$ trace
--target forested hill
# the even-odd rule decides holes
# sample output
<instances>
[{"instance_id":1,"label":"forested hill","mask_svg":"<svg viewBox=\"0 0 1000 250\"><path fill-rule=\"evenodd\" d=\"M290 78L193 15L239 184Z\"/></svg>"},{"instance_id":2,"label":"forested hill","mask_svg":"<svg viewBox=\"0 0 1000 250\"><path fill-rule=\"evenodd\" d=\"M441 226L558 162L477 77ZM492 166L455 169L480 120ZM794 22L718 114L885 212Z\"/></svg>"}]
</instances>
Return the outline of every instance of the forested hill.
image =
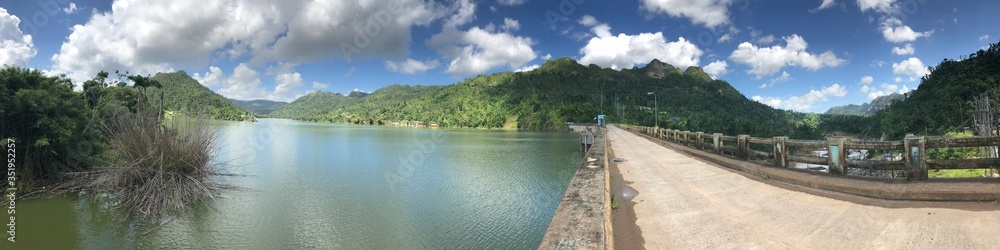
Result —
<instances>
[{"instance_id":1,"label":"forested hill","mask_svg":"<svg viewBox=\"0 0 1000 250\"><path fill-rule=\"evenodd\" d=\"M160 82L160 88L147 88L150 102L155 105L159 105L159 100L160 92L164 93L164 99L163 108L167 111L179 112L182 114L192 116L204 116L212 119L235 120L243 120L243 116L250 113L247 109L235 104L226 98L212 91L198 82L183 71L171 73L158 73L150 79Z\"/></svg>"},{"instance_id":2,"label":"forested hill","mask_svg":"<svg viewBox=\"0 0 1000 250\"><path fill-rule=\"evenodd\" d=\"M904 95L896 93L892 93L892 94L875 98L871 103L864 103L860 105L853 104L840 106L831 107L825 114L850 115L871 115L889 107L893 101L901 100L904 99Z\"/></svg>"},{"instance_id":3,"label":"forested hill","mask_svg":"<svg viewBox=\"0 0 1000 250\"><path fill-rule=\"evenodd\" d=\"M284 102L265 100L255 100L243 101L245 100L228 99L232 102L256 114L261 115L265 115L270 113L289 103Z\"/></svg>"},{"instance_id":4,"label":"forested hill","mask_svg":"<svg viewBox=\"0 0 1000 250\"><path fill-rule=\"evenodd\" d=\"M974 109L972 102L975 97L989 91L995 104L1000 94L1000 48L999 44L992 44L986 49L970 54L963 60L946 59L931 69L931 74L924 77L918 88L909 94L906 99L893 103L891 107L876 114L868 129L869 133L883 132L895 137L900 137L906 133L928 134L935 135L973 126L972 114Z\"/></svg>"},{"instance_id":5,"label":"forested hill","mask_svg":"<svg viewBox=\"0 0 1000 250\"><path fill-rule=\"evenodd\" d=\"M384 124L415 121L451 127L510 128L553 130L566 129L565 122L593 122L597 114L606 114L611 122L654 125L654 107L659 110L660 126L687 130L736 134L744 133L765 136L799 133L815 134L818 121L808 122L807 115L778 110L746 98L725 81L714 80L700 68L692 67L684 71L656 60L643 67L618 71L599 67L595 65L583 66L568 57L549 61L536 70L525 72L505 72L475 77L448 86L389 86L362 97L351 97L325 92L318 92L303 97L273 112L271 116L304 120L368 124ZM654 98L660 103L654 105Z\"/></svg>"}]
</instances>

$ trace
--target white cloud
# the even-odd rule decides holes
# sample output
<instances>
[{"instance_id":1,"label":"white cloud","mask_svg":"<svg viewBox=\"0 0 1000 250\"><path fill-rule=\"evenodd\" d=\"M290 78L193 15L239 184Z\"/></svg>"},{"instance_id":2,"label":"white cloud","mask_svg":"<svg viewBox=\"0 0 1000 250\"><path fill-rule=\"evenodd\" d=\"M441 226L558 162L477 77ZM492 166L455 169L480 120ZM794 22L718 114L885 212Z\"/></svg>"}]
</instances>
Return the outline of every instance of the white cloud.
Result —
<instances>
[{"instance_id":1,"label":"white cloud","mask_svg":"<svg viewBox=\"0 0 1000 250\"><path fill-rule=\"evenodd\" d=\"M517 20L509 18L504 18L504 23L501 27L501 31L502 30L506 32L516 31L520 29L520 24Z\"/></svg>"},{"instance_id":2,"label":"white cloud","mask_svg":"<svg viewBox=\"0 0 1000 250\"><path fill-rule=\"evenodd\" d=\"M211 66L208 73L207 71L203 77L200 73L195 73L192 77L203 85L210 88L215 87L222 86L225 79L221 69L215 66Z\"/></svg>"},{"instance_id":3,"label":"white cloud","mask_svg":"<svg viewBox=\"0 0 1000 250\"><path fill-rule=\"evenodd\" d=\"M896 12L897 8L895 5L896 0L857 0L859 7L862 12L869 10L874 10L881 13L886 14L891 14Z\"/></svg>"},{"instance_id":4,"label":"white cloud","mask_svg":"<svg viewBox=\"0 0 1000 250\"><path fill-rule=\"evenodd\" d=\"M904 94L911 90L905 85L901 87L898 85L892 85L885 83L881 83L880 89L872 88L868 88L867 85L862 87L861 91L867 93L869 99L874 99L881 96L885 96L894 93Z\"/></svg>"},{"instance_id":5,"label":"white cloud","mask_svg":"<svg viewBox=\"0 0 1000 250\"><path fill-rule=\"evenodd\" d=\"M399 62L386 61L385 64L386 69L392 72L407 74L412 74L421 73L431 69L436 68L440 63L436 60L420 61L409 58Z\"/></svg>"},{"instance_id":6,"label":"white cloud","mask_svg":"<svg viewBox=\"0 0 1000 250\"><path fill-rule=\"evenodd\" d=\"M195 74L194 78L199 81L204 85L211 87L219 87L216 92L228 98L243 100L252 100L263 99L275 101L290 101L301 95L293 95L294 91L304 85L300 73L294 72L289 72L277 74L275 78L275 86L272 91L262 85L261 74L245 63L241 63L233 69L233 73L228 78L224 76L222 71L217 67L213 66L202 76ZM314 89L317 83L313 82Z\"/></svg>"},{"instance_id":7,"label":"white cloud","mask_svg":"<svg viewBox=\"0 0 1000 250\"><path fill-rule=\"evenodd\" d=\"M873 82L874 80L872 76L866 76L868 75L864 76L860 79L860 83L864 85L867 85Z\"/></svg>"},{"instance_id":8,"label":"white cloud","mask_svg":"<svg viewBox=\"0 0 1000 250\"><path fill-rule=\"evenodd\" d=\"M704 71L710 75L715 78L717 78L728 73L728 64L726 61L722 60L718 60L708 64L708 65L703 68Z\"/></svg>"},{"instance_id":9,"label":"white cloud","mask_svg":"<svg viewBox=\"0 0 1000 250\"><path fill-rule=\"evenodd\" d=\"M499 0L498 2L502 5L511 6L515 6L523 4L527 2L527 0Z\"/></svg>"},{"instance_id":10,"label":"white cloud","mask_svg":"<svg viewBox=\"0 0 1000 250\"><path fill-rule=\"evenodd\" d=\"M74 26L57 54L52 57L54 73L65 73L76 82L91 78L100 70L127 70L134 73L147 74L170 70L174 67L204 67L218 57L249 58L252 64L261 65L272 61L299 62L338 57L349 60L360 57L371 58L399 58L408 54L411 41L411 29L416 26L426 26L446 17L462 17L468 1L446 4L420 0L368 1L335 0L325 1L294 0L284 1L226 0L211 1L189 0L153 0L138 2L134 0L115 0L108 12L93 12L86 23Z\"/></svg>"},{"instance_id":11,"label":"white cloud","mask_svg":"<svg viewBox=\"0 0 1000 250\"><path fill-rule=\"evenodd\" d=\"M77 5L73 2L70 2L67 7L66 7L62 9L65 14L70 14L77 13L78 11Z\"/></svg>"},{"instance_id":12,"label":"white cloud","mask_svg":"<svg viewBox=\"0 0 1000 250\"><path fill-rule=\"evenodd\" d=\"M313 88L316 89L324 89L328 88L329 84L327 84L319 82L313 82L312 85ZM297 100L297 97L296 98Z\"/></svg>"},{"instance_id":13,"label":"white cloud","mask_svg":"<svg viewBox=\"0 0 1000 250\"><path fill-rule=\"evenodd\" d=\"M265 99L268 94L267 90L261 86L260 74L255 70L251 68L244 63L242 63L233 69L233 73L225 82L223 87L217 90L218 93L228 98L243 100Z\"/></svg>"},{"instance_id":14,"label":"white cloud","mask_svg":"<svg viewBox=\"0 0 1000 250\"><path fill-rule=\"evenodd\" d=\"M769 87L769 85L765 83L763 84L762 84L757 88L762 89ZM758 100L759 98L759 97L761 96L755 96L753 97L758 98L754 100L756 101L760 101Z\"/></svg>"},{"instance_id":15,"label":"white cloud","mask_svg":"<svg viewBox=\"0 0 1000 250\"><path fill-rule=\"evenodd\" d=\"M695 45L682 37L675 41L668 41L661 32L653 33L642 33L634 35L619 34L618 36L612 36L609 29L599 29L608 25L595 21L591 23L596 36L592 39L579 51L584 56L578 61L585 65L593 64L614 69L631 68L637 64L644 64L656 59L682 69L699 64L699 59L703 52Z\"/></svg>"},{"instance_id":16,"label":"white cloud","mask_svg":"<svg viewBox=\"0 0 1000 250\"><path fill-rule=\"evenodd\" d=\"M833 52L829 51L816 55L805 51L808 45L804 39L797 35L793 34L792 36L782 38L786 41L786 46L777 45L769 47L758 47L748 42L741 43L735 51L728 57L735 63L749 65L752 68L747 73L756 75L757 79L776 73L786 66L796 66L808 69L814 71L824 67L835 67L843 64L845 60L838 58Z\"/></svg>"},{"instance_id":17,"label":"white cloud","mask_svg":"<svg viewBox=\"0 0 1000 250\"><path fill-rule=\"evenodd\" d=\"M821 4L816 10L821 10L829 8L835 5L835 0L823 0Z\"/></svg>"},{"instance_id":18,"label":"white cloud","mask_svg":"<svg viewBox=\"0 0 1000 250\"><path fill-rule=\"evenodd\" d=\"M728 7L733 3L733 0L641 0L641 8L651 13L665 13L674 18L682 17L691 19L692 23L704 25L706 27L713 28L730 22Z\"/></svg>"},{"instance_id":19,"label":"white cloud","mask_svg":"<svg viewBox=\"0 0 1000 250\"><path fill-rule=\"evenodd\" d=\"M451 60L446 72L457 75L467 75L480 74L499 66L506 65L513 69L517 68L538 57L532 46L537 43L530 38L517 36L507 33L491 33L476 26L467 31L449 30L447 29L427 40L426 44Z\"/></svg>"},{"instance_id":20,"label":"white cloud","mask_svg":"<svg viewBox=\"0 0 1000 250\"><path fill-rule=\"evenodd\" d=\"M980 37L979 36L979 41L984 41L988 40L990 36L988 35L984 35Z\"/></svg>"},{"instance_id":21,"label":"white cloud","mask_svg":"<svg viewBox=\"0 0 1000 250\"><path fill-rule=\"evenodd\" d=\"M933 33L933 31L917 32L908 26L903 24L898 18L891 17L883 21L881 25L883 35L886 40L887 41L895 43L911 42L922 37L930 37Z\"/></svg>"},{"instance_id":22,"label":"white cloud","mask_svg":"<svg viewBox=\"0 0 1000 250\"><path fill-rule=\"evenodd\" d=\"M273 95L278 96L285 96L303 85L301 75L302 74L295 72L291 73L285 73L277 75L275 80L276 86Z\"/></svg>"},{"instance_id":23,"label":"white cloud","mask_svg":"<svg viewBox=\"0 0 1000 250\"><path fill-rule=\"evenodd\" d=\"M905 75L910 77L908 81L915 81L920 78L926 75L930 74L929 69L923 64L921 60L915 57L912 57L898 63L893 63L892 67L894 75Z\"/></svg>"},{"instance_id":24,"label":"white cloud","mask_svg":"<svg viewBox=\"0 0 1000 250\"><path fill-rule=\"evenodd\" d=\"M903 81L903 78L901 77L897 77L899 76L892 78L895 80L893 81L898 83Z\"/></svg>"},{"instance_id":25,"label":"white cloud","mask_svg":"<svg viewBox=\"0 0 1000 250\"><path fill-rule=\"evenodd\" d=\"M771 79L771 83L787 82L793 80L794 80L787 71L783 71L781 75L781 76Z\"/></svg>"},{"instance_id":26,"label":"white cloud","mask_svg":"<svg viewBox=\"0 0 1000 250\"><path fill-rule=\"evenodd\" d=\"M475 13L476 5L469 0L459 0L456 4L457 13L449 18L444 24L444 27L450 29L454 29L461 25L466 24L470 22L475 19Z\"/></svg>"},{"instance_id":27,"label":"white cloud","mask_svg":"<svg viewBox=\"0 0 1000 250\"><path fill-rule=\"evenodd\" d=\"M756 40L757 44L761 46L768 45L774 43L776 40L775 36L771 35L766 35L768 36L760 37L760 38Z\"/></svg>"},{"instance_id":28,"label":"white cloud","mask_svg":"<svg viewBox=\"0 0 1000 250\"><path fill-rule=\"evenodd\" d=\"M535 65L530 65L522 67L514 71L517 72L527 72L532 71L539 68L541 66L537 64L533 64Z\"/></svg>"},{"instance_id":29,"label":"white cloud","mask_svg":"<svg viewBox=\"0 0 1000 250\"><path fill-rule=\"evenodd\" d=\"M551 54L547 54L541 58L544 60L546 60L546 61L551 59L552 57L552 55Z\"/></svg>"},{"instance_id":30,"label":"white cloud","mask_svg":"<svg viewBox=\"0 0 1000 250\"><path fill-rule=\"evenodd\" d=\"M38 53L33 43L32 36L24 34L18 27L20 23L20 19L16 16L9 14L6 9L0 7L0 65L25 66L29 60L33 58Z\"/></svg>"},{"instance_id":31,"label":"white cloud","mask_svg":"<svg viewBox=\"0 0 1000 250\"><path fill-rule=\"evenodd\" d=\"M804 112L811 111L813 105L817 103L828 101L830 97L844 97L848 92L845 87L838 84L832 84L834 85L817 90L812 90L804 95L792 97L785 99L770 97L764 97L757 95L752 97L752 100L777 108Z\"/></svg>"},{"instance_id":32,"label":"white cloud","mask_svg":"<svg viewBox=\"0 0 1000 250\"><path fill-rule=\"evenodd\" d=\"M915 49L912 45L912 44L907 43L904 47L893 47L892 52L895 55L911 55L915 53Z\"/></svg>"}]
</instances>

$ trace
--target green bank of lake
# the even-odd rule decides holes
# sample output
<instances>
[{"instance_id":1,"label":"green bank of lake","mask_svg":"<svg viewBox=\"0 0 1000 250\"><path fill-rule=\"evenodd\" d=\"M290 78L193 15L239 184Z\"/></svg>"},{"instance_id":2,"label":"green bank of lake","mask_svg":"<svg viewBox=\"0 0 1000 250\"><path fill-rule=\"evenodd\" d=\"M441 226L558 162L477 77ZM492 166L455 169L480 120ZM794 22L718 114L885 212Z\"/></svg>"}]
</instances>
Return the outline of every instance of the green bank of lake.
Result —
<instances>
[{"instance_id":1,"label":"green bank of lake","mask_svg":"<svg viewBox=\"0 0 1000 250\"><path fill-rule=\"evenodd\" d=\"M568 133L456 129L422 129L325 124L263 118L257 123L212 121L211 125L220 128L219 141L221 149L216 160L238 166L229 170L247 177L222 177L245 190L224 190L220 199L198 207L192 212L178 217L158 229L121 222L121 216L100 202L70 198L37 199L17 202L17 243L0 242L0 249L340 249L531 249L538 246L554 211L580 160L577 134Z\"/></svg>"}]
</instances>

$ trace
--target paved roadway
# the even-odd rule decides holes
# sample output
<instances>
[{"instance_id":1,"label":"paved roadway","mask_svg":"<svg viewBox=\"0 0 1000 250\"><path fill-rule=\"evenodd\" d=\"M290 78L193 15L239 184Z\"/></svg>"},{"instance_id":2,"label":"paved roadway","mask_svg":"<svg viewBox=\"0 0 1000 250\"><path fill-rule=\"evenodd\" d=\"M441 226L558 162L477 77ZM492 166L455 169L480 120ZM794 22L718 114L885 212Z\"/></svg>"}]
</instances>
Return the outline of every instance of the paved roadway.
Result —
<instances>
[{"instance_id":1,"label":"paved roadway","mask_svg":"<svg viewBox=\"0 0 1000 250\"><path fill-rule=\"evenodd\" d=\"M870 206L803 193L766 184L666 148L619 128L608 126L608 136L616 157L625 159L618 166L627 184L639 192L632 200L636 202L634 209L646 249L1000 249L1000 206L991 211L973 211L944 208L887 208Z\"/></svg>"}]
</instances>

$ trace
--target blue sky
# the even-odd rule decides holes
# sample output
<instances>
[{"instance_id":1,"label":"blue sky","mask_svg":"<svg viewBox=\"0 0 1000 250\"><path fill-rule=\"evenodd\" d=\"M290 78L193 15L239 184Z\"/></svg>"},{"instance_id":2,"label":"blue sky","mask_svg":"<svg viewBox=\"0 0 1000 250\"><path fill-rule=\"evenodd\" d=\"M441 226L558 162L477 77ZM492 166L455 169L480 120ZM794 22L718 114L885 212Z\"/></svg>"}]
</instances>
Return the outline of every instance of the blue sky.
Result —
<instances>
[{"instance_id":1,"label":"blue sky","mask_svg":"<svg viewBox=\"0 0 1000 250\"><path fill-rule=\"evenodd\" d=\"M162 0L126 1L41 0L0 3L0 63L36 68L51 74L65 74L77 83L92 77L98 70L125 70L144 74L183 69L212 89L230 98L290 101L313 90L347 93L355 89L370 91L392 84L450 84L479 74L532 69L549 58L569 57L583 63L618 69L641 66L655 58L681 67L701 66L716 77L727 81L749 98L780 108L808 112L823 112L832 106L866 102L877 96L917 89L920 77L944 58L957 59L1000 40L1000 1L868 0L762 1L748 0L638 0L626 1L568 0L428 1L424 0L358 1Z\"/></svg>"}]
</instances>

